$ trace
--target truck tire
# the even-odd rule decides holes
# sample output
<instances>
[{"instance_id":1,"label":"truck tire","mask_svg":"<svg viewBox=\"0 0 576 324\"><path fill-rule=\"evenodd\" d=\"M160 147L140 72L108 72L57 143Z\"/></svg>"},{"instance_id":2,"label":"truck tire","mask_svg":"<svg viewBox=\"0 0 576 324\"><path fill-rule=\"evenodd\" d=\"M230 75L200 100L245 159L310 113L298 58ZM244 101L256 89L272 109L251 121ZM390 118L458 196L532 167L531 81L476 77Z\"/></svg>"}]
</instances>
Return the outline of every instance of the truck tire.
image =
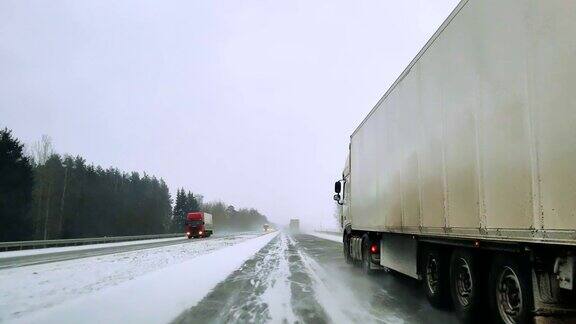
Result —
<instances>
[{"instance_id":1,"label":"truck tire","mask_svg":"<svg viewBox=\"0 0 576 324\"><path fill-rule=\"evenodd\" d=\"M432 246L424 246L421 255L421 272L423 280L423 287L428 300L434 306L440 308L446 308L450 302L450 286L449 263L450 261L445 252Z\"/></svg>"},{"instance_id":2,"label":"truck tire","mask_svg":"<svg viewBox=\"0 0 576 324\"><path fill-rule=\"evenodd\" d=\"M371 267L371 261L370 246L371 242L369 237L366 233L362 238L362 270L366 275L370 275L374 273L374 271Z\"/></svg>"},{"instance_id":3,"label":"truck tire","mask_svg":"<svg viewBox=\"0 0 576 324\"><path fill-rule=\"evenodd\" d=\"M353 262L352 256L350 254L350 235L345 233L343 237L343 252L345 260L347 264L352 264Z\"/></svg>"},{"instance_id":4,"label":"truck tire","mask_svg":"<svg viewBox=\"0 0 576 324\"><path fill-rule=\"evenodd\" d=\"M479 322L482 314L483 303L482 292L483 287L482 278L479 269L479 265L475 256L470 250L462 249L456 249L452 254L450 262L450 288L453 304L456 312L460 320L465 323L475 323Z\"/></svg>"},{"instance_id":5,"label":"truck tire","mask_svg":"<svg viewBox=\"0 0 576 324\"><path fill-rule=\"evenodd\" d=\"M518 259L512 256L507 256L501 255L495 257L490 268L489 281L489 294L490 308L493 320L493 323L512 324L529 323L531 319L533 307L533 298L530 275L530 266L522 264Z\"/></svg>"}]
</instances>

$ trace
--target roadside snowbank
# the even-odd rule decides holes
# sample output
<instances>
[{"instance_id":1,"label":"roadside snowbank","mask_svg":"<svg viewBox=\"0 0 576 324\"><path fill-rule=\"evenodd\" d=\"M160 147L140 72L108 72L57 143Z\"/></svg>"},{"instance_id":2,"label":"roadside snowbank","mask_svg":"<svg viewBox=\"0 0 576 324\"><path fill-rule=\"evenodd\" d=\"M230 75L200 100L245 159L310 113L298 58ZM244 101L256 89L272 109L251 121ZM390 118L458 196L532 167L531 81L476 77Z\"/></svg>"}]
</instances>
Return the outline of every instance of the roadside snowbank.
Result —
<instances>
[{"instance_id":1,"label":"roadside snowbank","mask_svg":"<svg viewBox=\"0 0 576 324\"><path fill-rule=\"evenodd\" d=\"M181 313L199 302L212 289L274 238L279 232L274 232L205 254L184 262L152 272L135 279L116 286L37 313L27 317L19 318L16 323L146 323L166 323L175 318Z\"/></svg>"},{"instance_id":2,"label":"roadside snowbank","mask_svg":"<svg viewBox=\"0 0 576 324\"><path fill-rule=\"evenodd\" d=\"M260 234L238 234L222 237L216 237L198 240L192 240L177 244L140 250L117 253L72 260L0 270L0 323L31 315L48 308L74 300L123 283L160 269L188 261L193 261L199 256L252 239Z\"/></svg>"},{"instance_id":3,"label":"roadside snowbank","mask_svg":"<svg viewBox=\"0 0 576 324\"><path fill-rule=\"evenodd\" d=\"M305 234L307 234L312 235L316 237L328 240L337 242L342 243L342 237L341 235L331 234L316 232L309 232Z\"/></svg>"}]
</instances>

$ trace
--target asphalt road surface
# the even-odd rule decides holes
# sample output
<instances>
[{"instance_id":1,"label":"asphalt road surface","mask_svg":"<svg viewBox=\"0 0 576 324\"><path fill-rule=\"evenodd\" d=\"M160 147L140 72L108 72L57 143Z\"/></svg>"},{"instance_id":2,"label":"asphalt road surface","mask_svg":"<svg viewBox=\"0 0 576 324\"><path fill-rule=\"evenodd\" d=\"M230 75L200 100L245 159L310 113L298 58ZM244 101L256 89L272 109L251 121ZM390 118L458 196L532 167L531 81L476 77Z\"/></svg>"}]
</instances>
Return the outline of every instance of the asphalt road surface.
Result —
<instances>
[{"instance_id":1,"label":"asphalt road surface","mask_svg":"<svg viewBox=\"0 0 576 324\"><path fill-rule=\"evenodd\" d=\"M449 311L443 311L432 308L428 303L422 290L417 281L392 272L379 272L374 275L366 276L356 267L346 264L342 255L342 247L340 243L322 239L308 235L290 235L281 233L240 268L214 288L202 301L179 316L173 323L261 323L265 322L280 323L438 323L446 324L457 323L455 315ZM194 285L190 282L190 289L194 289Z\"/></svg>"},{"instance_id":2,"label":"asphalt road surface","mask_svg":"<svg viewBox=\"0 0 576 324\"><path fill-rule=\"evenodd\" d=\"M0 269L19 267L54 262L97 256L118 253L134 251L171 245L193 243L198 240L189 240L184 237L182 239L154 242L143 242L140 244L135 244L120 246L110 246L102 247L94 246L94 248L77 250L64 251L52 253L47 253L1 258L0 259ZM225 236L220 235L214 235L213 237L201 239L204 240L223 239Z\"/></svg>"}]
</instances>

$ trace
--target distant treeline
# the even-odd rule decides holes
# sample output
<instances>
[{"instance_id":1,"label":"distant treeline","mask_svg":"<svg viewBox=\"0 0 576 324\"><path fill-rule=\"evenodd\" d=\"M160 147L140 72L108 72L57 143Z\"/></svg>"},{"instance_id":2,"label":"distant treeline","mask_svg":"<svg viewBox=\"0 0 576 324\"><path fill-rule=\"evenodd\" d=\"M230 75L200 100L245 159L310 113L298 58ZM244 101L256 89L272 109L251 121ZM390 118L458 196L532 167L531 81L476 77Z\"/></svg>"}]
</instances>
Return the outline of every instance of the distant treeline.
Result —
<instances>
[{"instance_id":1,"label":"distant treeline","mask_svg":"<svg viewBox=\"0 0 576 324\"><path fill-rule=\"evenodd\" d=\"M161 179L145 174L122 172L115 168L104 169L98 166L90 165L81 157L62 156L53 152L50 140L45 136L25 152L25 146L12 136L11 130L0 130L0 241L71 238L128 235L155 234L182 231L185 215L191 211L206 211L213 214L217 231L235 229L244 230L257 229L267 218L254 209L236 211L234 207L219 203L203 203L202 198L182 189L178 189L174 209L167 184Z\"/></svg>"},{"instance_id":2,"label":"distant treeline","mask_svg":"<svg viewBox=\"0 0 576 324\"><path fill-rule=\"evenodd\" d=\"M247 231L261 229L263 224L268 222L267 218L255 209L242 208L237 210L234 206L228 205L222 202L214 202L204 203L201 195L194 196L191 192L186 193L184 189L178 189L176 199L173 211L173 217L172 226L175 231L182 229L188 212L193 211L203 211L213 215L213 220L216 231Z\"/></svg>"},{"instance_id":3,"label":"distant treeline","mask_svg":"<svg viewBox=\"0 0 576 324\"><path fill-rule=\"evenodd\" d=\"M268 223L267 218L255 209L241 208L236 210L234 206L228 206L222 202L214 202L210 203L202 204L202 210L207 212L213 215L215 229L220 230L236 231L234 230L246 231L256 229L261 229L263 224Z\"/></svg>"}]
</instances>

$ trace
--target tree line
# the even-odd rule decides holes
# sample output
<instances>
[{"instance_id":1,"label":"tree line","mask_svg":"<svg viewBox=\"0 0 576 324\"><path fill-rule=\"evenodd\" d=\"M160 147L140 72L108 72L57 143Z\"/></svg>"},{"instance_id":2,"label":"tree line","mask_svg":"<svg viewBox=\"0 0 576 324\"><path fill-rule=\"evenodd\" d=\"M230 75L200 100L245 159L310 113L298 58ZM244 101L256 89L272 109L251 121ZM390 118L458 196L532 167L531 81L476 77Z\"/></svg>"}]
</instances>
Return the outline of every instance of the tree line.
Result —
<instances>
[{"instance_id":1,"label":"tree line","mask_svg":"<svg viewBox=\"0 0 576 324\"><path fill-rule=\"evenodd\" d=\"M220 201L204 203L202 195L195 195L190 192L186 192L183 188L177 191L175 204L173 211L173 219L172 226L175 231L184 227L184 223L188 212L199 211L210 213L213 217L214 226L217 231L248 231L261 229L263 225L268 222L267 218L257 210L252 208L243 208L237 209L233 206Z\"/></svg>"},{"instance_id":2,"label":"tree line","mask_svg":"<svg viewBox=\"0 0 576 324\"><path fill-rule=\"evenodd\" d=\"M202 203L202 209L207 212L213 215L214 227L219 230L230 231L248 231L257 229L261 229L263 224L268 223L267 218L257 210L253 208L243 208L237 209L231 205L227 205L223 202Z\"/></svg>"},{"instance_id":3,"label":"tree line","mask_svg":"<svg viewBox=\"0 0 576 324\"><path fill-rule=\"evenodd\" d=\"M254 230L267 221L266 217L254 209L236 209L223 203L204 203L201 195L196 195L178 188L174 209L168 186L163 179L136 172L122 172L116 168L105 168L89 164L80 156L61 155L54 152L49 138L45 136L28 149L8 129L0 130L0 241L73 238L129 235L156 234L182 231L186 213L194 211L205 211L214 214L215 230Z\"/></svg>"}]
</instances>

